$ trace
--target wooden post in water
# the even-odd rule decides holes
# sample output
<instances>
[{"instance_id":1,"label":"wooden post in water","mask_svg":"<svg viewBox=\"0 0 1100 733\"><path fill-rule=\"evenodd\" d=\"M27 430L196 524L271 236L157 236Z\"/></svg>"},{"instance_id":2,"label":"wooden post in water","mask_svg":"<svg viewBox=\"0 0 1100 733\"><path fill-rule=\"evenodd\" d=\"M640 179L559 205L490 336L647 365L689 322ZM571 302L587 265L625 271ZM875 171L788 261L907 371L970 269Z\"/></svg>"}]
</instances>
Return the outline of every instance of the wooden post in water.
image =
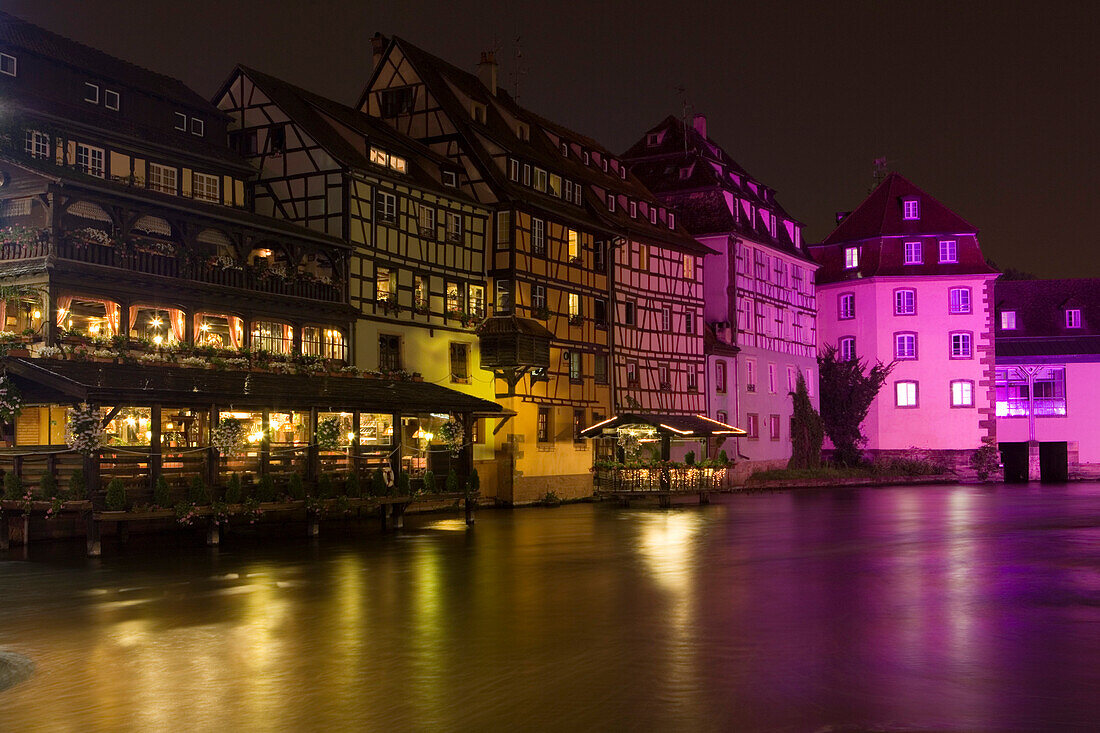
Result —
<instances>
[{"instance_id":1,"label":"wooden post in water","mask_svg":"<svg viewBox=\"0 0 1100 733\"><path fill-rule=\"evenodd\" d=\"M10 527L8 518L0 515L0 550L5 551L10 549Z\"/></svg>"},{"instance_id":2,"label":"wooden post in water","mask_svg":"<svg viewBox=\"0 0 1100 733\"><path fill-rule=\"evenodd\" d=\"M394 529L402 529L404 525L403 521L404 513L407 504L393 504L391 507L392 524Z\"/></svg>"},{"instance_id":3,"label":"wooden post in water","mask_svg":"<svg viewBox=\"0 0 1100 733\"><path fill-rule=\"evenodd\" d=\"M92 512L86 512L84 516L86 535L87 556L92 557L97 557L101 556L101 546L99 522L95 520Z\"/></svg>"},{"instance_id":4,"label":"wooden post in water","mask_svg":"<svg viewBox=\"0 0 1100 733\"><path fill-rule=\"evenodd\" d=\"M307 536L311 537L315 537L319 536L320 520L320 515L316 512L309 512L307 518Z\"/></svg>"},{"instance_id":5,"label":"wooden post in water","mask_svg":"<svg viewBox=\"0 0 1100 733\"><path fill-rule=\"evenodd\" d=\"M465 521L467 526L473 526L475 522L473 506L473 498L468 496L465 500Z\"/></svg>"},{"instance_id":6,"label":"wooden post in water","mask_svg":"<svg viewBox=\"0 0 1100 733\"><path fill-rule=\"evenodd\" d=\"M382 532L385 532L387 529L387 505L383 503L379 505L378 509L380 522L380 527Z\"/></svg>"},{"instance_id":7,"label":"wooden post in water","mask_svg":"<svg viewBox=\"0 0 1100 733\"><path fill-rule=\"evenodd\" d=\"M207 546L218 546L220 543L220 529L219 524L216 518L212 517L208 520L206 542Z\"/></svg>"}]
</instances>

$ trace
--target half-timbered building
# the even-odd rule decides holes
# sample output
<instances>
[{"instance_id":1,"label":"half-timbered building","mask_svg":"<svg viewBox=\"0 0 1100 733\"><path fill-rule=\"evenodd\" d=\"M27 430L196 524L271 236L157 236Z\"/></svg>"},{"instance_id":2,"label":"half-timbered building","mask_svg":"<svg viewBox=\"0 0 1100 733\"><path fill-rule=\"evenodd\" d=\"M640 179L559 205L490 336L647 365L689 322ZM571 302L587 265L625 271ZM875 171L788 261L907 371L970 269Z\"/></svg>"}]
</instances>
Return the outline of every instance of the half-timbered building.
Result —
<instances>
[{"instance_id":1,"label":"half-timbered building","mask_svg":"<svg viewBox=\"0 0 1100 733\"><path fill-rule=\"evenodd\" d=\"M705 116L696 113L689 124L671 115L647 132L623 155L636 175L676 214L690 233L717 253L707 256L704 269L708 412L711 418L743 427L748 435L739 439L740 473L786 465L791 455L790 420L793 408L791 396L800 373L805 377L812 401L816 404L816 305L814 276L817 266L804 247L801 224L781 207L774 191L749 174L708 136Z\"/></svg>"},{"instance_id":2,"label":"half-timbered building","mask_svg":"<svg viewBox=\"0 0 1100 733\"><path fill-rule=\"evenodd\" d=\"M562 497L590 494L592 457L580 431L620 409L684 414L704 411L702 333L702 256L707 250L684 233L669 213L612 153L595 141L522 108L499 84L493 54L483 54L476 73L467 72L401 39L389 41L376 34L374 69L358 107L400 132L423 142L457 166L456 184L494 212L487 274L491 277L490 314L507 320L486 326L496 344L505 328L514 328L517 339L544 328L550 341L546 364L496 365L499 399L517 414L504 429L508 442L502 459L511 464L511 485L504 490L513 501L530 501L551 490Z\"/></svg>"},{"instance_id":3,"label":"half-timbered building","mask_svg":"<svg viewBox=\"0 0 1100 733\"><path fill-rule=\"evenodd\" d=\"M0 341L9 357L3 371L19 384L27 404L4 432L3 468L19 472L32 460L51 473L75 456L66 437L67 410L84 399L103 413L104 445L85 462L91 489L100 470L148 489L161 473L199 474L216 483L231 469L253 477L277 471L319 475L317 421L331 418L341 426L328 469L360 467L358 450L368 445L374 464L400 465L403 434L418 432L431 414L497 409L494 404L432 385L433 410L424 410L428 388L390 366L374 390L351 384L347 376L362 305L360 265L344 231L329 227L325 202L345 196L347 189L301 180L287 186L302 195L283 203L266 188L254 194L254 169L228 144L231 117L178 81L128 63L5 14L0 14L0 227ZM221 417L238 419L249 440L237 463L219 461L211 436ZM485 223L468 206L455 206L458 227L478 231ZM308 212L321 224L302 227L290 217L273 215L275 206ZM462 246L452 256L468 258L457 275L482 268ZM199 371L233 372L217 379ZM466 277L463 288L482 281Z\"/></svg>"}]
</instances>

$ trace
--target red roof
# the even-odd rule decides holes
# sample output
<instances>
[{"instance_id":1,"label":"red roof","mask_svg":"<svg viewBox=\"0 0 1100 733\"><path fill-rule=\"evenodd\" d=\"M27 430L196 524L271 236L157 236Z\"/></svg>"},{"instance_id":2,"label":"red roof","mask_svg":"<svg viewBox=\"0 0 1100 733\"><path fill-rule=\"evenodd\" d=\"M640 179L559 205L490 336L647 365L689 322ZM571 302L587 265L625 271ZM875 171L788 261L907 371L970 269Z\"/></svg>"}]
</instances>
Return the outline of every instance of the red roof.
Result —
<instances>
[{"instance_id":1,"label":"red roof","mask_svg":"<svg viewBox=\"0 0 1100 733\"><path fill-rule=\"evenodd\" d=\"M937 200L920 189L898 173L890 173L857 209L844 218L837 227L821 244L825 245L893 235L977 234L978 230ZM915 199L919 204L919 218L910 220L903 219L903 201Z\"/></svg>"}]
</instances>

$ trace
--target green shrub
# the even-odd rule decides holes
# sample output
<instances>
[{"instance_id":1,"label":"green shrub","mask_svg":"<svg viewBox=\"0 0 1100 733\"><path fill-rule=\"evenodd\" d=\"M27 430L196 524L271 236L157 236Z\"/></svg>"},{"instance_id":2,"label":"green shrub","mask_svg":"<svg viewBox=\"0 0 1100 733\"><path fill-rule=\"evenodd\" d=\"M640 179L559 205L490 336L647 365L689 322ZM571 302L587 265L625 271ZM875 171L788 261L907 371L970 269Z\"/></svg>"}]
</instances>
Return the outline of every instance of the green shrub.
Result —
<instances>
[{"instance_id":1,"label":"green shrub","mask_svg":"<svg viewBox=\"0 0 1100 733\"><path fill-rule=\"evenodd\" d=\"M357 471L352 470L349 474L344 490L345 495L351 498L359 498L361 494L361 487Z\"/></svg>"},{"instance_id":2,"label":"green shrub","mask_svg":"<svg viewBox=\"0 0 1100 733\"><path fill-rule=\"evenodd\" d=\"M436 480L434 474L431 470L426 470L422 478L424 491L431 493L437 493L438 491Z\"/></svg>"},{"instance_id":3,"label":"green shrub","mask_svg":"<svg viewBox=\"0 0 1100 733\"><path fill-rule=\"evenodd\" d=\"M22 479L13 471L9 471L4 474L3 484L4 486L4 498L11 501L22 500Z\"/></svg>"},{"instance_id":4,"label":"green shrub","mask_svg":"<svg viewBox=\"0 0 1100 733\"><path fill-rule=\"evenodd\" d=\"M227 481L224 498L226 503L231 504L239 504L242 500L242 486L240 477L237 473L233 473Z\"/></svg>"},{"instance_id":5,"label":"green shrub","mask_svg":"<svg viewBox=\"0 0 1100 733\"><path fill-rule=\"evenodd\" d=\"M325 499L332 498L335 494L334 486L330 474L326 473L322 473L318 479L317 484L317 493L319 498Z\"/></svg>"},{"instance_id":6,"label":"green shrub","mask_svg":"<svg viewBox=\"0 0 1100 733\"><path fill-rule=\"evenodd\" d=\"M153 491L153 504L162 508L168 508L172 505L170 499L170 490L168 482L164 475L160 475L155 483Z\"/></svg>"},{"instance_id":7,"label":"green shrub","mask_svg":"<svg viewBox=\"0 0 1100 733\"><path fill-rule=\"evenodd\" d=\"M696 456L694 451L688 451L684 457L684 463L687 465L694 465L695 463Z\"/></svg>"},{"instance_id":8,"label":"green shrub","mask_svg":"<svg viewBox=\"0 0 1100 733\"><path fill-rule=\"evenodd\" d=\"M82 469L76 469L70 475L68 482L68 495L70 499L77 500L82 500L86 498L86 486L84 474Z\"/></svg>"},{"instance_id":9,"label":"green shrub","mask_svg":"<svg viewBox=\"0 0 1100 733\"><path fill-rule=\"evenodd\" d=\"M204 480L201 475L196 474L192 479L189 489L189 501L196 505L209 505L211 502L211 498Z\"/></svg>"},{"instance_id":10,"label":"green shrub","mask_svg":"<svg viewBox=\"0 0 1100 733\"><path fill-rule=\"evenodd\" d=\"M292 499L301 500L305 498L305 489L301 475L297 472L291 474L288 484L288 493Z\"/></svg>"},{"instance_id":11,"label":"green shrub","mask_svg":"<svg viewBox=\"0 0 1100 733\"><path fill-rule=\"evenodd\" d=\"M470 474L467 479L466 490L467 494L474 494L480 491L480 479L476 469L472 469Z\"/></svg>"},{"instance_id":12,"label":"green shrub","mask_svg":"<svg viewBox=\"0 0 1100 733\"><path fill-rule=\"evenodd\" d=\"M59 498L59 488L55 477L52 472L47 471L42 474L39 480L39 490L42 496L50 499Z\"/></svg>"},{"instance_id":13,"label":"green shrub","mask_svg":"<svg viewBox=\"0 0 1100 733\"><path fill-rule=\"evenodd\" d=\"M106 506L108 510L115 511L121 511L126 509L127 502L125 489L121 480L116 478L109 482L106 492Z\"/></svg>"},{"instance_id":14,"label":"green shrub","mask_svg":"<svg viewBox=\"0 0 1100 733\"><path fill-rule=\"evenodd\" d=\"M990 444L986 444L977 449L972 455L969 461L969 465L975 470L980 481L984 481L996 472L1000 466L1000 453L996 446Z\"/></svg>"},{"instance_id":15,"label":"green shrub","mask_svg":"<svg viewBox=\"0 0 1100 733\"><path fill-rule=\"evenodd\" d=\"M449 471L445 481L445 489L446 493L457 493L459 489L458 475L453 468Z\"/></svg>"},{"instance_id":16,"label":"green shrub","mask_svg":"<svg viewBox=\"0 0 1100 733\"><path fill-rule=\"evenodd\" d=\"M412 496L410 475L405 471L401 471L398 475L396 482L396 494L399 496Z\"/></svg>"},{"instance_id":17,"label":"green shrub","mask_svg":"<svg viewBox=\"0 0 1100 733\"><path fill-rule=\"evenodd\" d=\"M722 449L719 454L716 460L719 464L724 466L729 464L730 460L727 453L725 449Z\"/></svg>"},{"instance_id":18,"label":"green shrub","mask_svg":"<svg viewBox=\"0 0 1100 733\"><path fill-rule=\"evenodd\" d=\"M377 468L372 474L371 481L371 494L378 497L385 496L388 492L388 487L386 486L384 477L382 473L381 468Z\"/></svg>"},{"instance_id":19,"label":"green shrub","mask_svg":"<svg viewBox=\"0 0 1100 733\"><path fill-rule=\"evenodd\" d=\"M273 477L269 474L265 474L260 477L257 487L256 498L261 502L271 502L275 500L276 496L276 491Z\"/></svg>"}]
</instances>

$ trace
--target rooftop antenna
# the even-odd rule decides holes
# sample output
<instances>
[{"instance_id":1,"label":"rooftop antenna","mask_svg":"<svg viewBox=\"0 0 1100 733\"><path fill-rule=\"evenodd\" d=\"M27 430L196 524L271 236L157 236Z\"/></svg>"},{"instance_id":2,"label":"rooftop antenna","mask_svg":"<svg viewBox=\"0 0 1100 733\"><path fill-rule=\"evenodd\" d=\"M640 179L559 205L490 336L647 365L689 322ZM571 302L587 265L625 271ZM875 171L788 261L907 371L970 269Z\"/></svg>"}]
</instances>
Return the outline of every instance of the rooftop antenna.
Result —
<instances>
[{"instance_id":1,"label":"rooftop antenna","mask_svg":"<svg viewBox=\"0 0 1100 733\"><path fill-rule=\"evenodd\" d=\"M873 177L871 189L872 191L880 185L889 172L889 160L885 157L878 157L873 160Z\"/></svg>"},{"instance_id":2,"label":"rooftop antenna","mask_svg":"<svg viewBox=\"0 0 1100 733\"><path fill-rule=\"evenodd\" d=\"M517 35L513 40L512 49L512 63L509 71L511 78L513 89L513 98L517 104L520 99L520 87L521 77L527 73L527 68L523 63L522 36Z\"/></svg>"},{"instance_id":3,"label":"rooftop antenna","mask_svg":"<svg viewBox=\"0 0 1100 733\"><path fill-rule=\"evenodd\" d=\"M678 92L682 109L682 115L681 120L683 128L683 136L684 152L688 152L688 132L689 118L688 120L690 106L686 97L686 86L680 85L673 88Z\"/></svg>"}]
</instances>

